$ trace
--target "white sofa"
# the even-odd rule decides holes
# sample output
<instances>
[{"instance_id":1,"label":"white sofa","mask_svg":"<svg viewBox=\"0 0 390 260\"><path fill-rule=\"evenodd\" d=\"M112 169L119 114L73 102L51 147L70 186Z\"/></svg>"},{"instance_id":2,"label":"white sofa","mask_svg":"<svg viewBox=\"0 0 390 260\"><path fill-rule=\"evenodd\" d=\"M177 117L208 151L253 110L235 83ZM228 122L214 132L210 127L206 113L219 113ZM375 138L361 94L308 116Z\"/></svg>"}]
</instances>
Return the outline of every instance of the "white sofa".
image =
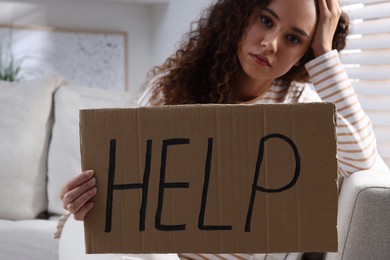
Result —
<instances>
[{"instance_id":1,"label":"white sofa","mask_svg":"<svg viewBox=\"0 0 390 260\"><path fill-rule=\"evenodd\" d=\"M58 259L59 240L54 238L58 218L65 213L58 195L60 188L65 181L80 172L80 155L78 131L79 127L78 118L78 108L105 107L134 107L137 96L131 93L88 88L68 86L62 77L54 76L41 79L17 83L12 83L0 81L0 236L0 260L53 260Z\"/></svg>"},{"instance_id":2,"label":"white sofa","mask_svg":"<svg viewBox=\"0 0 390 260\"><path fill-rule=\"evenodd\" d=\"M64 182L80 171L80 164L78 129L78 109L94 107L128 107L135 106L136 95L129 93L69 86L58 76L54 76L38 80L18 83L0 82L0 234L0 260L11 260L52 260L61 259L60 254L67 254L62 246L66 241L54 239L58 217L65 212L58 197L59 190ZM338 219L339 237L339 253L326 253L326 259L390 259L390 171L380 158L373 169L356 173L343 181L340 194Z\"/></svg>"}]
</instances>

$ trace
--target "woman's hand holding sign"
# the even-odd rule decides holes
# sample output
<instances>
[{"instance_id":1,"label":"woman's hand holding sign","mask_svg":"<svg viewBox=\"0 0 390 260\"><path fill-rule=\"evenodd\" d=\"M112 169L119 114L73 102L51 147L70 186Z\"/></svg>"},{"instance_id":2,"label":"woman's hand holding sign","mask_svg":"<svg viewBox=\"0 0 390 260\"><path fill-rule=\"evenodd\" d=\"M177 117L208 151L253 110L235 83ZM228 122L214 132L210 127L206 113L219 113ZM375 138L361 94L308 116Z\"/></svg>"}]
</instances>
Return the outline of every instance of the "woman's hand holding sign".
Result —
<instances>
[{"instance_id":1,"label":"woman's hand holding sign","mask_svg":"<svg viewBox=\"0 0 390 260\"><path fill-rule=\"evenodd\" d=\"M60 197L63 203L63 207L74 215L74 220L84 220L87 213L91 210L93 206L93 202L89 200L96 194L97 190L95 186L97 180L93 176L94 173L93 170L88 170L76 176L65 184L62 188L60 193Z\"/></svg>"}]
</instances>

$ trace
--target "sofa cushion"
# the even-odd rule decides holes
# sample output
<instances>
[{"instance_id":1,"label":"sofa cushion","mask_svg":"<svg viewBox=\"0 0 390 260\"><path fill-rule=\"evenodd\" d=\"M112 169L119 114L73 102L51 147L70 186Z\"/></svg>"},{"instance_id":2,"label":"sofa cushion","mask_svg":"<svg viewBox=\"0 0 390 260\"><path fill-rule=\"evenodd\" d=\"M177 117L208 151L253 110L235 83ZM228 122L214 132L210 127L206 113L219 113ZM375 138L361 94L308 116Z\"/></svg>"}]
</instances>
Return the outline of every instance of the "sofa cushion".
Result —
<instances>
[{"instance_id":1,"label":"sofa cushion","mask_svg":"<svg viewBox=\"0 0 390 260\"><path fill-rule=\"evenodd\" d=\"M55 121L49 150L48 167L48 198L49 200L48 209L51 214L62 214L66 213L59 198L59 192L63 184L81 171L80 158L79 129L79 109L96 108L115 108L136 107L137 95L129 92L107 90L87 87L69 86L63 86L55 93Z\"/></svg>"},{"instance_id":2,"label":"sofa cushion","mask_svg":"<svg viewBox=\"0 0 390 260\"><path fill-rule=\"evenodd\" d=\"M53 234L56 228L57 220L28 220L18 221L0 220L0 259L15 260L27 259L30 260L38 260L47 259L54 260L58 259L58 251L59 239L53 239Z\"/></svg>"},{"instance_id":3,"label":"sofa cushion","mask_svg":"<svg viewBox=\"0 0 390 260\"><path fill-rule=\"evenodd\" d=\"M0 218L13 220L32 219L47 209L46 181L47 167L47 149L51 131L52 124L51 113L53 93L63 81L59 76L54 76L41 79L14 83L0 81L0 138L1 142L0 149Z\"/></svg>"}]
</instances>

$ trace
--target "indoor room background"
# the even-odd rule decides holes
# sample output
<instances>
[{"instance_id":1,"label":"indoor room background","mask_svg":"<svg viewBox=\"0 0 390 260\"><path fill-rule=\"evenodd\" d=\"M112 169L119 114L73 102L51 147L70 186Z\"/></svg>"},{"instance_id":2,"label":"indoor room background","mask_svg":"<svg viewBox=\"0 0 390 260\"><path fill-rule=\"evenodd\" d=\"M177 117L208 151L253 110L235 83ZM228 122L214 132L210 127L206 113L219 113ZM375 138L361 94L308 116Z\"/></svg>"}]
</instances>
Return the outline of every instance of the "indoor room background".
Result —
<instances>
[{"instance_id":1,"label":"indoor room background","mask_svg":"<svg viewBox=\"0 0 390 260\"><path fill-rule=\"evenodd\" d=\"M200 10L207 6L213 0L83 0L79 1L41 0L25 0L23 1L0 1L0 22L3 26L1 37L2 49L11 49L15 57L24 58L21 68L21 75L38 71L27 66L34 58L31 54L20 52L15 47L17 43L10 44L9 38L13 37L15 41L22 41L17 35L18 26L27 26L36 31L51 29L55 31L66 29L73 33L96 32L106 34L121 32L125 39L122 43L122 50L117 54L120 60L116 63L111 61L97 69L87 72L89 78L71 83L103 88L122 88L134 92L139 91L146 77L147 72L154 66L162 63L166 57L172 54L183 35L190 27L190 23L199 16ZM378 142L379 150L385 161L390 165L390 81L389 77L390 67L390 29L388 25L390 21L390 2L383 0L343 0L344 10L348 12L352 21L352 33L349 37L347 48L342 54L342 60L352 81L364 109L370 117L373 123ZM102 70L109 75L111 70L118 70L119 66L122 71L116 71L113 77L123 85L107 81L93 81L94 75L98 75ZM92 51L93 43L85 47L94 55L99 53L99 46ZM63 57L68 56L65 48ZM84 68L89 65L83 65L78 68ZM9 30L9 25L16 27ZM72 64L74 59L69 59Z\"/></svg>"}]
</instances>

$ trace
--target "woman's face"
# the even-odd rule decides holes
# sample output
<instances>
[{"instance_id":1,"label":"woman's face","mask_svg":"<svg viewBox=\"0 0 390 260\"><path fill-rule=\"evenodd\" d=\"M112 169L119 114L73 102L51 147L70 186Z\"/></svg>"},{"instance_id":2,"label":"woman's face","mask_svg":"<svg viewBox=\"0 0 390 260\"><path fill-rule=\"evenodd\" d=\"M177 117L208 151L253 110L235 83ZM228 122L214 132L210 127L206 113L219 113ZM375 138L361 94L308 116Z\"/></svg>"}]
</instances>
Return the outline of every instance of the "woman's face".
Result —
<instances>
[{"instance_id":1,"label":"woman's face","mask_svg":"<svg viewBox=\"0 0 390 260\"><path fill-rule=\"evenodd\" d=\"M289 71L292 66L297 65L300 59L308 50L315 32L316 22L316 8L313 0L272 0L269 5L262 9L255 9L250 18L249 23L238 46L238 57L242 68L245 74L252 79L257 80L274 79L283 75Z\"/></svg>"}]
</instances>

